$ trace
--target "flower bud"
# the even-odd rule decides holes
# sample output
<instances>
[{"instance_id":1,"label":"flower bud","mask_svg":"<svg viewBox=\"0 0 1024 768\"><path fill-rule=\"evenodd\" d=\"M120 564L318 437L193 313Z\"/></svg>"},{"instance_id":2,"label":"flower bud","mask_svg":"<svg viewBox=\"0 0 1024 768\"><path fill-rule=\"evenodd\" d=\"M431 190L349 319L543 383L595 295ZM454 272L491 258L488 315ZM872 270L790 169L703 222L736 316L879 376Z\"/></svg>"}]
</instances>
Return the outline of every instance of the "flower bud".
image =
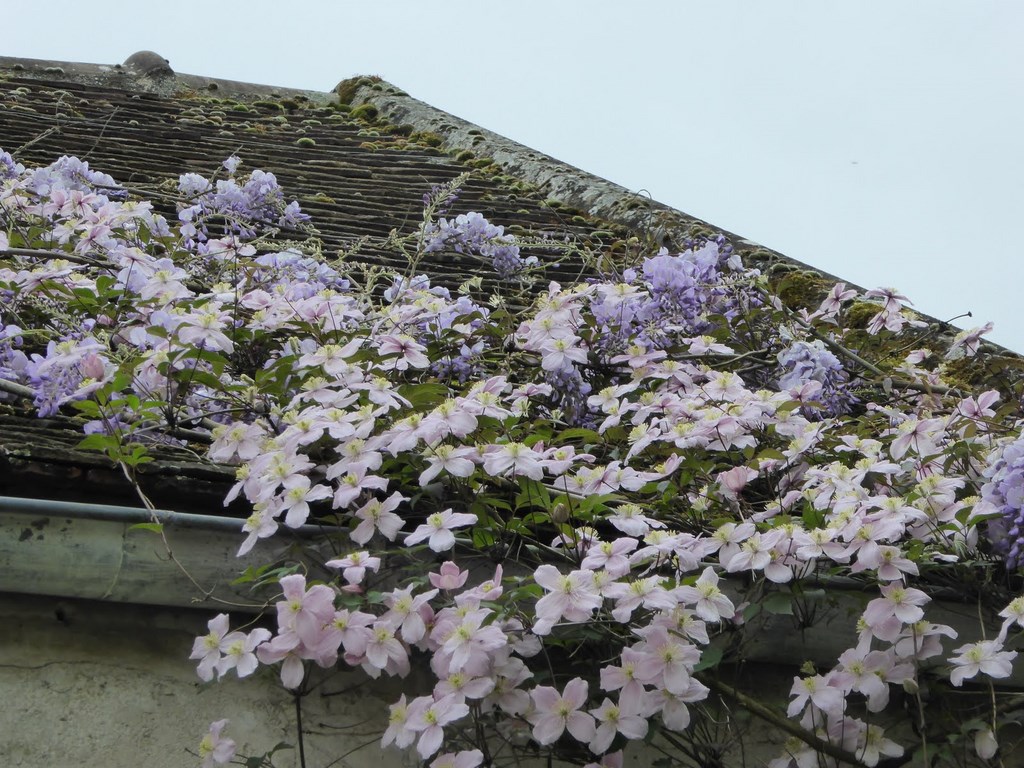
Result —
<instances>
[{"instance_id":1,"label":"flower bud","mask_svg":"<svg viewBox=\"0 0 1024 768\"><path fill-rule=\"evenodd\" d=\"M996 753L998 749L998 744L994 732L989 728L979 729L975 734L974 743L975 751L981 759L987 760L993 757Z\"/></svg>"},{"instance_id":2,"label":"flower bud","mask_svg":"<svg viewBox=\"0 0 1024 768\"><path fill-rule=\"evenodd\" d=\"M558 524L564 523L569 519L570 513L568 506L561 502L554 506L550 513L550 518L553 523Z\"/></svg>"}]
</instances>

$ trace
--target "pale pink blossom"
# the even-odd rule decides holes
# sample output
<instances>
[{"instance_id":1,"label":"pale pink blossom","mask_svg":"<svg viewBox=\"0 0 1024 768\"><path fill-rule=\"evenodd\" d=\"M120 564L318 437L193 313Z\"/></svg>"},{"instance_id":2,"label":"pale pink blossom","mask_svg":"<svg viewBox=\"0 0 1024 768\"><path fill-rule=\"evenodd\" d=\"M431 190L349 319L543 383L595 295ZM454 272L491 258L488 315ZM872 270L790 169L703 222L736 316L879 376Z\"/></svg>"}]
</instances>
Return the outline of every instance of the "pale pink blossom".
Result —
<instances>
[{"instance_id":1,"label":"pale pink blossom","mask_svg":"<svg viewBox=\"0 0 1024 768\"><path fill-rule=\"evenodd\" d=\"M803 711L808 702L826 714L838 714L842 712L844 704L843 692L838 688L831 686L823 675L803 677L795 677L790 695L796 697L790 702L787 712L790 717L796 717Z\"/></svg>"},{"instance_id":2,"label":"pale pink blossom","mask_svg":"<svg viewBox=\"0 0 1024 768\"><path fill-rule=\"evenodd\" d=\"M736 610L732 602L721 590L718 586L719 578L714 569L709 566L702 573L700 577L693 586L680 586L674 591L679 600L693 606L696 614L705 621L719 621L725 618L730 618L735 614Z\"/></svg>"},{"instance_id":3,"label":"pale pink blossom","mask_svg":"<svg viewBox=\"0 0 1024 768\"><path fill-rule=\"evenodd\" d=\"M870 601L863 615L866 622L870 625L875 625L893 616L904 624L916 622L923 617L923 609L919 607L931 601L927 594L918 589L905 587L900 584L891 584L880 587L883 596Z\"/></svg>"},{"instance_id":4,"label":"pale pink blossom","mask_svg":"<svg viewBox=\"0 0 1024 768\"><path fill-rule=\"evenodd\" d=\"M950 671L950 681L955 686L960 687L964 680L972 678L981 672L993 678L1008 678L1012 672L1012 663L1018 654L1014 651L1004 651L1001 643L993 639L965 645L955 650L956 656L949 659L954 668Z\"/></svg>"},{"instance_id":5,"label":"pale pink blossom","mask_svg":"<svg viewBox=\"0 0 1024 768\"><path fill-rule=\"evenodd\" d=\"M627 555L637 548L638 542L634 539L626 537L620 537L611 542L596 542L588 551L587 555L580 565L584 569L596 570L603 568L613 579L623 576L630 571L630 563Z\"/></svg>"},{"instance_id":6,"label":"pale pink blossom","mask_svg":"<svg viewBox=\"0 0 1024 768\"><path fill-rule=\"evenodd\" d=\"M405 546L411 546L428 539L428 545L434 552L441 552L451 549L455 543L454 529L475 524L478 516L468 513L454 513L450 508L443 511L429 515L426 521L404 539Z\"/></svg>"},{"instance_id":7,"label":"pale pink blossom","mask_svg":"<svg viewBox=\"0 0 1024 768\"><path fill-rule=\"evenodd\" d=\"M371 499L352 515L360 522L350 534L352 540L359 544L366 544L373 536L378 530L388 541L394 541L404 524L404 520L392 511L408 498L396 492L383 501L375 498Z\"/></svg>"},{"instance_id":8,"label":"pale pink blossom","mask_svg":"<svg viewBox=\"0 0 1024 768\"><path fill-rule=\"evenodd\" d=\"M974 738L974 747L977 754L982 760L988 760L994 757L999 747L998 742L994 733L991 728L986 727L976 730Z\"/></svg>"},{"instance_id":9,"label":"pale pink blossom","mask_svg":"<svg viewBox=\"0 0 1024 768\"><path fill-rule=\"evenodd\" d=\"M259 664L255 652L258 647L271 638L271 632L264 628L255 628L248 634L238 631L232 632L223 637L221 644L221 649L224 655L217 663L217 673L219 678L234 668L239 678L245 677L253 673Z\"/></svg>"},{"instance_id":10,"label":"pale pink blossom","mask_svg":"<svg viewBox=\"0 0 1024 768\"><path fill-rule=\"evenodd\" d=\"M278 625L281 632L293 632L306 646L316 646L323 628L334 619L334 604L335 592L329 587L322 584L312 586L307 591L305 577L299 573L281 577L279 583L283 592L283 599L276 603Z\"/></svg>"},{"instance_id":11,"label":"pale pink blossom","mask_svg":"<svg viewBox=\"0 0 1024 768\"><path fill-rule=\"evenodd\" d=\"M367 551L355 551L344 557L327 561L324 566L342 569L342 575L351 586L361 584L365 577L367 570L378 571L381 565L381 558L369 555Z\"/></svg>"},{"instance_id":12,"label":"pale pink blossom","mask_svg":"<svg viewBox=\"0 0 1024 768\"><path fill-rule=\"evenodd\" d=\"M700 661L701 651L695 646L686 642L674 633L670 634L665 626L653 625L636 631L644 637L644 642L636 648L644 654L637 665L637 676L642 682L660 687L674 694L680 694L689 689L693 668Z\"/></svg>"},{"instance_id":13,"label":"pale pink blossom","mask_svg":"<svg viewBox=\"0 0 1024 768\"><path fill-rule=\"evenodd\" d=\"M450 591L462 587L467 581L469 574L468 570L464 571L460 569L458 565L452 561L447 561L440 566L439 572L432 572L428 573L428 577L432 586L438 589Z\"/></svg>"},{"instance_id":14,"label":"pale pink blossom","mask_svg":"<svg viewBox=\"0 0 1024 768\"><path fill-rule=\"evenodd\" d=\"M444 737L444 726L465 716L470 712L462 696L452 694L433 701L428 697L419 697L408 707L408 727L420 734L417 743L417 751L424 760L434 754L441 747Z\"/></svg>"},{"instance_id":15,"label":"pale pink blossom","mask_svg":"<svg viewBox=\"0 0 1024 768\"><path fill-rule=\"evenodd\" d=\"M430 768L477 768L483 763L483 755L482 751L478 749L463 751L456 753L446 753L441 755L430 763Z\"/></svg>"},{"instance_id":16,"label":"pale pink blossom","mask_svg":"<svg viewBox=\"0 0 1024 768\"><path fill-rule=\"evenodd\" d=\"M547 594L538 601L535 607L536 620L533 629L536 635L547 635L556 623L563 619L572 622L586 621L603 602L601 597L594 589L591 571L579 570L563 575L554 566L546 564L538 567L534 573L534 581L546 590Z\"/></svg>"},{"instance_id":17,"label":"pale pink blossom","mask_svg":"<svg viewBox=\"0 0 1024 768\"><path fill-rule=\"evenodd\" d=\"M476 456L476 450L469 447L458 447L446 444L440 444L424 454L429 466L419 475L419 484L424 487L443 471L454 477L469 477L475 470L476 466L470 457Z\"/></svg>"},{"instance_id":18,"label":"pale pink blossom","mask_svg":"<svg viewBox=\"0 0 1024 768\"><path fill-rule=\"evenodd\" d=\"M597 721L597 725L594 737L589 745L592 752L599 754L606 752L611 745L616 735L620 733L628 739L642 739L648 732L648 723L637 703L630 700L620 700L619 705L606 697L599 707L590 711Z\"/></svg>"},{"instance_id":19,"label":"pale pink blossom","mask_svg":"<svg viewBox=\"0 0 1024 768\"><path fill-rule=\"evenodd\" d=\"M234 740L222 736L222 731L230 721L223 719L211 723L208 733L202 739L199 746L199 756L202 761L201 768L211 768L215 765L226 765L233 759L236 749L236 744Z\"/></svg>"},{"instance_id":20,"label":"pale pink blossom","mask_svg":"<svg viewBox=\"0 0 1024 768\"><path fill-rule=\"evenodd\" d=\"M410 727L408 720L408 706L405 694L402 694L397 702L390 706L389 723L381 740L381 748L393 744L399 748L405 748L412 744L416 737L417 731Z\"/></svg>"},{"instance_id":21,"label":"pale pink blossom","mask_svg":"<svg viewBox=\"0 0 1024 768\"><path fill-rule=\"evenodd\" d=\"M487 446L482 453L484 471L493 476L498 477L504 476L510 473L514 476L522 475L535 480L541 480L544 475L544 454L536 452L530 447L518 442L505 443Z\"/></svg>"},{"instance_id":22,"label":"pale pink blossom","mask_svg":"<svg viewBox=\"0 0 1024 768\"><path fill-rule=\"evenodd\" d=\"M596 730L594 719L589 713L581 711L587 700L588 684L580 678L575 678L566 684L563 694L559 694L555 688L547 686L538 686L530 693L534 703L533 711L527 716L533 728L534 738L542 745L552 744L559 739L566 730L579 742L588 743L593 740Z\"/></svg>"},{"instance_id":23,"label":"pale pink blossom","mask_svg":"<svg viewBox=\"0 0 1024 768\"><path fill-rule=\"evenodd\" d=\"M195 639L190 659L201 661L197 668L197 673L202 680L207 681L213 680L214 672L221 657L221 647L224 637L228 634L229 620L228 615L222 613L208 621L208 634Z\"/></svg>"},{"instance_id":24,"label":"pale pink blossom","mask_svg":"<svg viewBox=\"0 0 1024 768\"><path fill-rule=\"evenodd\" d=\"M411 595L415 585L411 585L403 589L397 589L388 594L384 595L384 603L390 609L380 617L380 622L400 631L402 639L408 643L416 643L426 634L426 625L420 611L437 593L436 589L427 591L416 596Z\"/></svg>"}]
</instances>

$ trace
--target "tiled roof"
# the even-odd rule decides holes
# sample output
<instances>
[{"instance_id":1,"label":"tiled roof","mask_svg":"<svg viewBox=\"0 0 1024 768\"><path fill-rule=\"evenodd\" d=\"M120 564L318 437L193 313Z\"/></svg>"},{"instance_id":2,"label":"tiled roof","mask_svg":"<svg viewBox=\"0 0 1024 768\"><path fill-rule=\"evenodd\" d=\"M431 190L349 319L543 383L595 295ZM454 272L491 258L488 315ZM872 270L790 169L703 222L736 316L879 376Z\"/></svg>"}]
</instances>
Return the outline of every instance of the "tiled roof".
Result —
<instances>
[{"instance_id":1,"label":"tiled roof","mask_svg":"<svg viewBox=\"0 0 1024 768\"><path fill-rule=\"evenodd\" d=\"M139 52L119 66L76 64L0 57L0 145L24 165L47 164L62 155L74 155L148 197L159 200L160 184L189 171L209 176L228 155L239 154L248 168L274 172L285 191L312 217L326 256L361 244L351 259L398 266L392 254L372 245L392 231L413 232L421 220L422 195L433 187L469 171L456 211L480 210L509 232L568 236L609 254L681 243L695 233L722 233L706 223L426 105L377 78L351 78L331 92L299 91L173 73L167 61L152 52ZM81 435L68 419L36 420L0 403L0 493L17 494L51 475L51 496L75 497L84 487L99 488L112 500L123 500L129 490L102 458L73 451ZM148 467L146 490L163 495L187 477L194 496L185 506L201 506L220 494L232 475L227 469L211 466L184 450ZM747 263L783 273L810 268L725 232ZM422 261L421 269L442 283L459 284L475 272L447 254ZM546 277L564 282L576 281L583 267L577 263L551 265ZM303 239L307 233L282 231L280 238ZM938 323L934 328L948 337L950 328ZM551 258L541 248L531 254Z\"/></svg>"}]
</instances>

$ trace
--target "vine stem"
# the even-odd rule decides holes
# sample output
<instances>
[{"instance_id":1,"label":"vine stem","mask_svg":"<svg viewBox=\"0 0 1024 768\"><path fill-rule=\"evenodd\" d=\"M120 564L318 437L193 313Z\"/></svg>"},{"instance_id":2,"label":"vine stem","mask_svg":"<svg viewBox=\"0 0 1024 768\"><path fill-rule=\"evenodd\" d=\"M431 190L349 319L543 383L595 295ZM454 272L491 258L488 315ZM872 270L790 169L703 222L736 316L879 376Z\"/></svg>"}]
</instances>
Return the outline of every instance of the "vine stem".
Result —
<instances>
[{"instance_id":1,"label":"vine stem","mask_svg":"<svg viewBox=\"0 0 1024 768\"><path fill-rule=\"evenodd\" d=\"M709 677L700 679L706 685L713 690L735 701L753 714L770 723L779 729L797 738L817 751L856 768L868 768L868 766L854 754L824 740L785 717L779 715L769 708L747 695L721 681Z\"/></svg>"},{"instance_id":2,"label":"vine stem","mask_svg":"<svg viewBox=\"0 0 1024 768\"><path fill-rule=\"evenodd\" d=\"M6 392L24 398L29 399L34 398L35 392L32 388L4 379L0 379L0 391Z\"/></svg>"},{"instance_id":3,"label":"vine stem","mask_svg":"<svg viewBox=\"0 0 1024 768\"><path fill-rule=\"evenodd\" d=\"M875 365L817 330L809 323L805 321L795 313L787 309L787 314L816 339L820 340L833 351L856 363L877 376L887 379L895 386L926 393L943 395L950 394L956 394L955 390L941 385L932 385L895 378L888 375Z\"/></svg>"},{"instance_id":4,"label":"vine stem","mask_svg":"<svg viewBox=\"0 0 1024 768\"><path fill-rule=\"evenodd\" d=\"M9 248L0 250L0 255L24 256L24 257L55 260L62 260L78 264L108 269L112 268L113 265L105 263L69 252L40 249L18 248Z\"/></svg>"},{"instance_id":5,"label":"vine stem","mask_svg":"<svg viewBox=\"0 0 1024 768\"><path fill-rule=\"evenodd\" d=\"M294 697L295 701L296 719L298 742L299 759L301 768L306 768L304 748L304 741L302 719L302 711L301 702L302 694L296 693Z\"/></svg>"}]
</instances>

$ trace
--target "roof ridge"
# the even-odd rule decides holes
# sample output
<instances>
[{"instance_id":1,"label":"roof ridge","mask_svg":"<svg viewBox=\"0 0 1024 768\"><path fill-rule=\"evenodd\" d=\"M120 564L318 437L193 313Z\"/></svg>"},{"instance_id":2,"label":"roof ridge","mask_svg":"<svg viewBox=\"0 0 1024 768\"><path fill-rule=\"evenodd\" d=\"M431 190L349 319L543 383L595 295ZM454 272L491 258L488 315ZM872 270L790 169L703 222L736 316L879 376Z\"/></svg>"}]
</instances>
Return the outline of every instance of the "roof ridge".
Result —
<instances>
[{"instance_id":1,"label":"roof ridge","mask_svg":"<svg viewBox=\"0 0 1024 768\"><path fill-rule=\"evenodd\" d=\"M264 97L303 96L315 102L329 102L336 98L332 92L268 85L174 72L168 61L153 51L138 51L119 64L101 64L0 56L0 71L15 76L54 82L70 82L117 89L170 96L183 90L206 91L222 95Z\"/></svg>"},{"instance_id":2,"label":"roof ridge","mask_svg":"<svg viewBox=\"0 0 1024 768\"><path fill-rule=\"evenodd\" d=\"M652 233L652 240L656 245L677 246L692 236L694 227L704 228L725 236L736 246L748 252L755 251L759 267L779 263L813 271L825 277L839 281L843 279L771 249L754 241L541 152L415 98L386 81L352 78L336 85L335 92L347 92L344 100L354 107L369 104L376 108L382 118L395 125L409 124L417 131L434 133L442 137L442 147L454 152L469 151L488 157L507 171L568 206L609 222Z\"/></svg>"},{"instance_id":3,"label":"roof ridge","mask_svg":"<svg viewBox=\"0 0 1024 768\"><path fill-rule=\"evenodd\" d=\"M417 130L437 133L448 150L482 152L506 169L551 197L602 219L651 233L655 244L669 246L683 242L697 226L722 234L746 251L756 251L759 266L782 263L813 271L832 279L842 279L734 233L538 151L412 97L397 86L378 77L356 76L341 81L331 92L280 87L174 72L166 59L151 51L140 51L128 57L123 64L109 65L0 56L0 71L10 71L20 77L43 80L75 82L123 90L170 96L183 90L206 91L223 95L261 97L305 97L316 103L345 102L354 107L371 103L391 124L412 124Z\"/></svg>"}]
</instances>

